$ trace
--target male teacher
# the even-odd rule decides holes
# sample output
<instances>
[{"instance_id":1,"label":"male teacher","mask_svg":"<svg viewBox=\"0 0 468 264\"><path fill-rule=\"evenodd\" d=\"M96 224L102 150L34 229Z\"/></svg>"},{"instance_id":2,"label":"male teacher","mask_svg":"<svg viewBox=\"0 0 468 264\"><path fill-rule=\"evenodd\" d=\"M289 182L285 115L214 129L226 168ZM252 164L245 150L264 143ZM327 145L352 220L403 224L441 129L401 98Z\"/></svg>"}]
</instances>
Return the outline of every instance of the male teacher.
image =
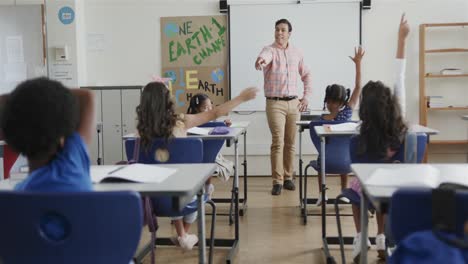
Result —
<instances>
[{"instance_id":1,"label":"male teacher","mask_svg":"<svg viewBox=\"0 0 468 264\"><path fill-rule=\"evenodd\" d=\"M293 180L293 166L295 154L296 121L299 119L299 111L303 111L307 109L308 103L307 97L311 94L311 75L304 62L302 53L288 42L292 29L291 23L286 19L280 19L275 24L275 42L268 46L264 47L255 62L255 68L264 72L264 91L266 98L266 111L268 123L272 135L271 154L271 161L273 184L272 195L280 195L283 187L288 190L295 190L295 186ZM298 97L298 76L304 84L304 91L300 100Z\"/></svg>"}]
</instances>

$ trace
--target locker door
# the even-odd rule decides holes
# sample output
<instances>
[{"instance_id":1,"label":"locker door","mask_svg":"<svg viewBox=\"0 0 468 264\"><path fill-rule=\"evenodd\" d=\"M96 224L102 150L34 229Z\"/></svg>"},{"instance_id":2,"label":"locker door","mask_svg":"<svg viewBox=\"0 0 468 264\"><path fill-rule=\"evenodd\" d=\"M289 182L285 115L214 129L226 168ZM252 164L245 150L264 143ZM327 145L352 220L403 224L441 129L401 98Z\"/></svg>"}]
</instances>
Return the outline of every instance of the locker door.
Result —
<instances>
[{"instance_id":1,"label":"locker door","mask_svg":"<svg viewBox=\"0 0 468 264\"><path fill-rule=\"evenodd\" d=\"M140 99L141 90L137 89L123 89L122 92L122 136L127 134L136 132L136 119L137 117L136 112L136 107L138 106ZM126 149L122 149L123 153L124 160L126 159L125 150ZM123 143L123 148L125 147Z\"/></svg>"},{"instance_id":2,"label":"locker door","mask_svg":"<svg viewBox=\"0 0 468 264\"><path fill-rule=\"evenodd\" d=\"M103 164L110 165L114 164L119 161L123 160L122 151L122 145L121 106L121 90L102 90L102 113L103 135Z\"/></svg>"}]
</instances>

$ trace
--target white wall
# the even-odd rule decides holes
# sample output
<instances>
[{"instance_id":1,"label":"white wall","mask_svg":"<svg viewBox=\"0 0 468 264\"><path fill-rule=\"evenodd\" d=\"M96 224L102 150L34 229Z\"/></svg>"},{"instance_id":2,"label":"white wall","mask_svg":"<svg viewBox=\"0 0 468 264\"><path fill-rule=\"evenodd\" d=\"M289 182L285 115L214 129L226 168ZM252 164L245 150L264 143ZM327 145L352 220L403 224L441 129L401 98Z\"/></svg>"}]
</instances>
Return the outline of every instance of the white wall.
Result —
<instances>
[{"instance_id":1,"label":"white wall","mask_svg":"<svg viewBox=\"0 0 468 264\"><path fill-rule=\"evenodd\" d=\"M102 50L88 50L87 73L87 85L109 86L114 85L143 85L150 81L153 74L161 75L160 17L171 16L197 16L218 14L218 1L213 0L187 1L177 1L161 0L157 1L133 0L85 0L86 24L88 37L102 38L103 44Z\"/></svg>"},{"instance_id":2,"label":"white wall","mask_svg":"<svg viewBox=\"0 0 468 264\"><path fill-rule=\"evenodd\" d=\"M218 13L218 0L197 1L143 0L83 0L84 4L86 34L101 36L104 42L104 49L100 51L87 51L86 73L87 79L85 85L134 85L147 83L150 75L161 71L160 58L160 49L159 16L213 15ZM393 60L395 56L397 29L401 13L406 12L411 28L407 49L407 109L409 121L416 123L419 121L419 85L418 81L419 51L418 24L423 23L468 21L468 0L379 0L372 2L372 8L363 12L363 44L366 50L366 55L363 61L363 82L370 80L381 80L390 85L394 78ZM234 120L248 120L252 122L248 134L248 150L250 155L255 155L250 163L249 175L266 175L270 174L269 147L271 139L264 113L258 112L251 115L231 115ZM308 143L303 152L310 154L315 153L306 130L303 137ZM452 154L449 150L440 160L450 160L453 155L458 161L463 154ZM452 129L466 131L465 124L460 123Z\"/></svg>"}]
</instances>

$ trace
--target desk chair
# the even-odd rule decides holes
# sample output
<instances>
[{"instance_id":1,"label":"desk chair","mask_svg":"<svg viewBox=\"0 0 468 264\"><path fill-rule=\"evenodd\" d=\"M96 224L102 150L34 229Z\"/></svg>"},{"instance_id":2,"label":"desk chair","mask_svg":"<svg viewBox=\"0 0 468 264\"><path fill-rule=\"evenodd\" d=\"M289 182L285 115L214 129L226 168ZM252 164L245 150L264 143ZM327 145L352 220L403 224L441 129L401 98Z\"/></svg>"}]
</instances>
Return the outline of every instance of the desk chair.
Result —
<instances>
[{"instance_id":1,"label":"desk chair","mask_svg":"<svg viewBox=\"0 0 468 264\"><path fill-rule=\"evenodd\" d=\"M203 163L214 163L216 158L224 144L225 140L205 140L204 138L203 143ZM226 125L224 122L220 121L214 121L212 122L208 122L202 125L199 126L202 127L221 127L219 126L225 127Z\"/></svg>"},{"instance_id":2,"label":"desk chair","mask_svg":"<svg viewBox=\"0 0 468 264\"><path fill-rule=\"evenodd\" d=\"M135 162L147 164L166 164L189 163L203 163L203 146L201 138L171 138L168 143L163 139L154 139L149 149L139 148L138 156ZM171 197L159 197L155 198L151 198L151 202L145 201L145 209L152 208L152 210L146 210L147 222L149 230L152 236L151 247L151 259L154 264L154 251L156 243L156 232L158 228L156 217L152 218L153 212L155 216L168 217L184 215L197 211L197 203L194 201L186 206L182 211L177 211L173 209L172 201ZM216 216L216 207L213 201L209 200L204 196L206 204L209 204L212 208L212 216L209 259L209 263L212 263L214 243L214 236ZM128 160L134 160L133 155L137 141L135 138L125 139L125 148ZM156 151L159 149L167 149L169 155L167 161L159 161L156 157ZM165 245L169 245L173 244L167 238L160 241Z\"/></svg>"},{"instance_id":3,"label":"desk chair","mask_svg":"<svg viewBox=\"0 0 468 264\"><path fill-rule=\"evenodd\" d=\"M390 259L390 263L425 263L460 263L460 260L453 259L460 253L456 251L462 249L465 255L464 262L468 261L468 241L460 239L464 236L464 225L468 220L468 190L440 189L407 188L396 191L392 196L389 216L391 231L397 245L397 249ZM447 233L455 236L448 239ZM433 243L440 243L439 248ZM421 244L414 242L417 239ZM441 235L441 231L446 234ZM416 250L418 254L413 254ZM440 233L440 237L436 235Z\"/></svg>"},{"instance_id":4,"label":"desk chair","mask_svg":"<svg viewBox=\"0 0 468 264\"><path fill-rule=\"evenodd\" d=\"M46 263L50 264L109 263L116 263L127 264L131 261L140 240L143 218L141 199L138 193L127 191L119 192L85 192L63 193L11 192L0 192L0 211L3 212L0 227L0 262L6 264Z\"/></svg>"},{"instance_id":5,"label":"desk chair","mask_svg":"<svg viewBox=\"0 0 468 264\"><path fill-rule=\"evenodd\" d=\"M349 141L351 136L339 136L335 137L330 137L326 138L325 169L326 174L347 174L351 172L350 166L351 162L349 154ZM317 172L321 173L320 165L321 151L320 142L320 138L317 134L314 128L316 126L322 126L328 124L338 124L350 121L328 121L321 120L317 121L311 121L309 125L309 130L311 139L319 155L317 160L311 160L304 170L304 185L302 188L302 179L300 179L299 186L301 199L303 206L300 213L303 215L303 223L307 225L307 203L316 203L316 199L307 200L307 178L308 170L310 167L314 168ZM328 203L324 199L327 187L322 184L322 203ZM322 214L325 214L325 207L322 207ZM330 203L334 202L331 198Z\"/></svg>"},{"instance_id":6,"label":"desk chair","mask_svg":"<svg viewBox=\"0 0 468 264\"><path fill-rule=\"evenodd\" d=\"M423 159L427 144L427 135L423 133L408 133L405 138L405 142L401 144L399 151L389 160L383 160L374 158L367 155L358 155L357 151L359 140L359 136L355 136L351 138L349 148L350 156L352 163L392 163L396 162L403 163L421 163ZM342 263L346 263L344 252L344 244L352 244L352 237L343 237L342 233L339 208L337 201L344 197L350 200L350 203L360 207L361 196L349 187L341 192L341 194L336 197L334 205L336 216ZM368 207L372 212L376 209L369 203ZM371 242L374 243L374 238L370 238Z\"/></svg>"}]
</instances>

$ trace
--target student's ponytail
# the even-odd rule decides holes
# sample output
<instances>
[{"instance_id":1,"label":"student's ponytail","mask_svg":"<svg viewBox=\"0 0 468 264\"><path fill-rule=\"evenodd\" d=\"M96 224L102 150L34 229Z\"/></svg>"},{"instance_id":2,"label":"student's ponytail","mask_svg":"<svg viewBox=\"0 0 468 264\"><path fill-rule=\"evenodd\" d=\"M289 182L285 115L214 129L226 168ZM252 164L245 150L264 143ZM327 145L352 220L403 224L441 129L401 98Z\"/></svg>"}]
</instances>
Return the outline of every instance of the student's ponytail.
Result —
<instances>
[{"instance_id":1,"label":"student's ponytail","mask_svg":"<svg viewBox=\"0 0 468 264\"><path fill-rule=\"evenodd\" d=\"M348 102L350 98L351 91L348 87L346 90L346 93L345 104L348 103Z\"/></svg>"},{"instance_id":2,"label":"student's ponytail","mask_svg":"<svg viewBox=\"0 0 468 264\"><path fill-rule=\"evenodd\" d=\"M326 104L328 100L329 94L330 96L331 85L328 85L326 88L324 102L323 107L323 111L327 110L326 109Z\"/></svg>"}]
</instances>

